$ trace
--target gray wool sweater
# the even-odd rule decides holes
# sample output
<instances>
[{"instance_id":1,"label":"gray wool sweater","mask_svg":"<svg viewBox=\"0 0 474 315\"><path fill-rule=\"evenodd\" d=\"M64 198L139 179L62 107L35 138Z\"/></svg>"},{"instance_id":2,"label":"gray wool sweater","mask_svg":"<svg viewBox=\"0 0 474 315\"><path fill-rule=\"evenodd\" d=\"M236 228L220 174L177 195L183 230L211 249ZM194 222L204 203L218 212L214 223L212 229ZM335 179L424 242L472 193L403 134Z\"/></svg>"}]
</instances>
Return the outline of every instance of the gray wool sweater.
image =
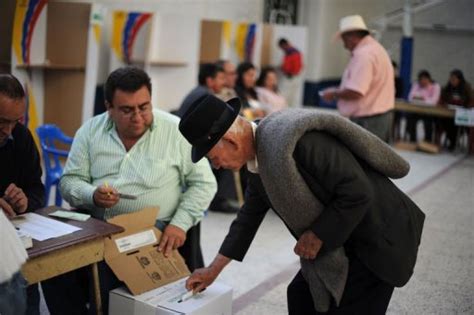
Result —
<instances>
[{"instance_id":1,"label":"gray wool sweater","mask_svg":"<svg viewBox=\"0 0 474 315\"><path fill-rule=\"evenodd\" d=\"M359 126L338 115L319 113L310 109L290 109L275 113L262 120L257 129L256 136L257 154L259 162L259 171L262 182L274 208L289 227L298 237L304 232L310 228L310 224L315 221L324 209L322 204L313 194L298 171L293 155L298 140L307 132L313 130L323 131L337 138L348 147L351 152L359 158L365 161L374 169L391 178L401 178L409 172L409 164L386 144L378 138ZM344 289L348 272L348 261L343 248L339 248L313 260L300 259L302 273L310 288L316 310L324 312L329 309L331 295L339 305Z\"/></svg>"}]
</instances>

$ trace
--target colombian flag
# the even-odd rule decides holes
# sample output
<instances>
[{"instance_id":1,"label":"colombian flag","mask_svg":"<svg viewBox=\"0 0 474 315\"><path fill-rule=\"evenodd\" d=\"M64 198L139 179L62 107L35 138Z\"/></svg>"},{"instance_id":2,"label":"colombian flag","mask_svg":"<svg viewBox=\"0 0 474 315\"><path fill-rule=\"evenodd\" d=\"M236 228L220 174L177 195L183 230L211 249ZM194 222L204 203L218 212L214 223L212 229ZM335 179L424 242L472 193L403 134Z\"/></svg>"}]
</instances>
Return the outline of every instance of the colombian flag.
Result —
<instances>
[{"instance_id":1,"label":"colombian flag","mask_svg":"<svg viewBox=\"0 0 474 315\"><path fill-rule=\"evenodd\" d=\"M18 65L29 64L30 60L30 50L31 42L36 23L42 11L47 4L47 0L17 0L14 23L13 38L13 47L15 55L16 56Z\"/></svg>"},{"instance_id":2,"label":"colombian flag","mask_svg":"<svg viewBox=\"0 0 474 315\"><path fill-rule=\"evenodd\" d=\"M130 58L131 58L133 46L137 35L140 29L151 16L151 13L143 13L119 11L115 11L113 15L112 45L113 50L118 58L119 59L127 63L131 62Z\"/></svg>"},{"instance_id":3,"label":"colombian flag","mask_svg":"<svg viewBox=\"0 0 474 315\"><path fill-rule=\"evenodd\" d=\"M255 40L256 30L256 24L239 23L237 27L235 48L240 61L247 61L251 62L253 57Z\"/></svg>"}]
</instances>

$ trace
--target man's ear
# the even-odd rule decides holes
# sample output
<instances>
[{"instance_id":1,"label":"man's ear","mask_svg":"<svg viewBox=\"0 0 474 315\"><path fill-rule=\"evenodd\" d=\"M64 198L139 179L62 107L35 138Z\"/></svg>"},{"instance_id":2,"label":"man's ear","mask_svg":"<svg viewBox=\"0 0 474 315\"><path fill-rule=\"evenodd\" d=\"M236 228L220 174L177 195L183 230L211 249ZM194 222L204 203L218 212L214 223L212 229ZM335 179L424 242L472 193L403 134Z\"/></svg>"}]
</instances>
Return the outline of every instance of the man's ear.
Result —
<instances>
[{"instance_id":1,"label":"man's ear","mask_svg":"<svg viewBox=\"0 0 474 315\"><path fill-rule=\"evenodd\" d=\"M207 77L206 80L206 87L211 88L213 87L214 83L214 78L210 77Z\"/></svg>"},{"instance_id":2,"label":"man's ear","mask_svg":"<svg viewBox=\"0 0 474 315\"><path fill-rule=\"evenodd\" d=\"M113 107L112 104L107 101L105 101L105 106L107 110L109 110Z\"/></svg>"}]
</instances>

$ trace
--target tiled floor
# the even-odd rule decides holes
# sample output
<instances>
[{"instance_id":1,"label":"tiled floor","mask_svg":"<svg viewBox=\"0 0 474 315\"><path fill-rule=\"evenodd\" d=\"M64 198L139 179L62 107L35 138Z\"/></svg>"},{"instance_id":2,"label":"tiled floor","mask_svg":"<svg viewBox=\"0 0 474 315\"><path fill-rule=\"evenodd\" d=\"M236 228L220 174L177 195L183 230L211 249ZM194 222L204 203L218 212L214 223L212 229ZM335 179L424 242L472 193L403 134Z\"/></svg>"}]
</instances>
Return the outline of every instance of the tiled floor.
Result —
<instances>
[{"instance_id":1,"label":"tiled floor","mask_svg":"<svg viewBox=\"0 0 474 315\"><path fill-rule=\"evenodd\" d=\"M474 206L474 157L466 158L460 154L447 154L431 155L420 153L399 151L411 163L411 170L408 176L395 182L404 191L408 193L425 212L427 216L415 273L408 285L395 291L387 314L474 314L473 216ZM280 220L273 212L269 211L243 263L232 262L221 274L217 280L230 285L234 288L233 312L239 315L274 315L287 314L286 301L286 287L298 269L298 259L293 252L295 241ZM210 212L202 222L202 246L206 263L210 262L217 252L235 215ZM43 304L42 314L48 314Z\"/></svg>"}]
</instances>

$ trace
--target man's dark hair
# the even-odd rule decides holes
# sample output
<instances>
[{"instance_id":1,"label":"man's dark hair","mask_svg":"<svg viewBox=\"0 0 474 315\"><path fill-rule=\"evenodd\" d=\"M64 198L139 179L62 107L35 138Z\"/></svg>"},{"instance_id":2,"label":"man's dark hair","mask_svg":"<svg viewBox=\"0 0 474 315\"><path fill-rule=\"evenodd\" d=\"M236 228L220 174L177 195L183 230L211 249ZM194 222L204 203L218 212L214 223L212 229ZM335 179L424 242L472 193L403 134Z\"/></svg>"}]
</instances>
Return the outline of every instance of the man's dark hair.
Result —
<instances>
[{"instance_id":1,"label":"man's dark hair","mask_svg":"<svg viewBox=\"0 0 474 315\"><path fill-rule=\"evenodd\" d=\"M434 82L434 81L431 76L431 75L428 71L423 69L419 71L417 76L418 80L421 80L423 78L427 78L429 81Z\"/></svg>"},{"instance_id":2,"label":"man's dark hair","mask_svg":"<svg viewBox=\"0 0 474 315\"><path fill-rule=\"evenodd\" d=\"M0 74L0 94L2 94L6 96L11 99L21 99L25 97L25 93L23 88L21 84L18 80L17 78L12 75L8 74Z\"/></svg>"},{"instance_id":3,"label":"man's dark hair","mask_svg":"<svg viewBox=\"0 0 474 315\"><path fill-rule=\"evenodd\" d=\"M264 86L265 81L268 74L272 72L276 74L276 72L275 68L270 66L267 66L263 68L262 69L259 76L259 77L256 82L256 85L261 87Z\"/></svg>"},{"instance_id":4,"label":"man's dark hair","mask_svg":"<svg viewBox=\"0 0 474 315\"><path fill-rule=\"evenodd\" d=\"M206 85L206 79L209 78L215 78L219 72L224 72L223 68L220 66L214 63L205 63L200 65L200 67L198 77L198 81L199 85Z\"/></svg>"},{"instance_id":5,"label":"man's dark hair","mask_svg":"<svg viewBox=\"0 0 474 315\"><path fill-rule=\"evenodd\" d=\"M146 86L151 96L152 91L151 84L151 80L147 73L141 69L134 67L122 67L112 72L107 79L104 90L105 90L105 100L112 106L112 101L115 91L119 90L127 92L135 92L144 86Z\"/></svg>"},{"instance_id":6,"label":"man's dark hair","mask_svg":"<svg viewBox=\"0 0 474 315\"><path fill-rule=\"evenodd\" d=\"M284 45L288 45L289 44L288 40L284 38L280 38L278 42L279 47L280 46Z\"/></svg>"}]
</instances>

